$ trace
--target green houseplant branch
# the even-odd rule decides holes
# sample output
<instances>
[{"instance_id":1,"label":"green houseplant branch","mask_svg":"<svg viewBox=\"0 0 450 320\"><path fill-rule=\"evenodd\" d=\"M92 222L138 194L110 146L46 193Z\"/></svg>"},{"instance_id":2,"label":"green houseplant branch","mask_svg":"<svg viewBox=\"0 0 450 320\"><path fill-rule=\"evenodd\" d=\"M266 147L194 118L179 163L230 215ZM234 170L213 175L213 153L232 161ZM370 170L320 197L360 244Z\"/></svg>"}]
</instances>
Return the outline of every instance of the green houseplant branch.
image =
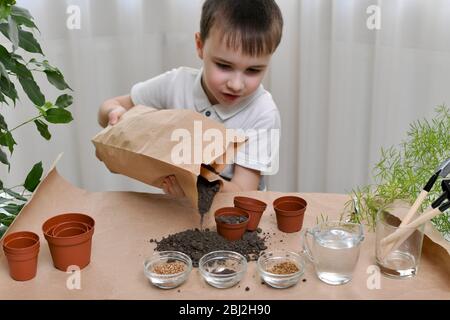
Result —
<instances>
[{"instance_id":1,"label":"green houseplant branch","mask_svg":"<svg viewBox=\"0 0 450 320\"><path fill-rule=\"evenodd\" d=\"M51 134L49 130L49 124L62 124L71 122L73 118L68 108L73 102L72 96L66 93L59 95L54 102L48 101L35 80L33 73L44 73L48 82L60 91L72 90L66 82L63 75L59 69L51 65L46 59L39 43L35 37L35 32L39 30L35 24L31 15L27 9L15 6L15 0L0 0L0 33L7 44L0 46L0 102L1 106L0 113L0 164L8 167L8 173L11 165L11 157L17 144L12 132L26 125L33 123L42 137L47 140L51 140ZM27 175L25 180L22 184L7 188L0 179L0 236L11 223L28 200L28 196L34 191L41 179L43 170L42 163L38 161ZM20 99L16 89L19 84L36 111L37 115L16 125L11 130L2 114L4 108L16 106L16 101ZM21 187L23 190L13 190Z\"/></svg>"},{"instance_id":2,"label":"green houseplant branch","mask_svg":"<svg viewBox=\"0 0 450 320\"><path fill-rule=\"evenodd\" d=\"M360 187L352 191L350 200L346 205L344 213L350 221L365 223L373 229L376 221L376 215L379 209L390 204L396 200L403 200L412 204L424 185L441 162L450 156L450 109L444 105L435 108L435 117L431 120L424 119L416 121L411 124L407 133L407 137L399 146L382 149L380 160L375 164L373 172L374 184ZM448 212L435 217L432 221L435 227L447 238L450 234L450 224ZM441 192L439 183L437 182L421 206L422 211L429 207Z\"/></svg>"}]
</instances>

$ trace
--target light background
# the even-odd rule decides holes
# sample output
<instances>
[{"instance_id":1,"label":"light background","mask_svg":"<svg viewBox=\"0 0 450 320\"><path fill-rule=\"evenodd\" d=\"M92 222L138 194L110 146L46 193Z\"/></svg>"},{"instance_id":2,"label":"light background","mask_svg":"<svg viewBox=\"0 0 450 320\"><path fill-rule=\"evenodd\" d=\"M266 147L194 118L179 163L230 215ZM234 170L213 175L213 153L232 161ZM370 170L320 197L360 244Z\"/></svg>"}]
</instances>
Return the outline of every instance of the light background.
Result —
<instances>
[{"instance_id":1,"label":"light background","mask_svg":"<svg viewBox=\"0 0 450 320\"><path fill-rule=\"evenodd\" d=\"M380 148L396 144L406 137L407 126L414 120L433 116L435 106L450 102L450 0L277 0L285 19L284 35L280 47L273 57L271 67L264 81L265 86L272 94L280 110L282 119L282 137L279 174L268 178L269 189L275 191L328 192L346 193L357 186L370 182L371 169L380 155ZM97 123L97 109L106 98L129 93L133 84L179 66L201 67L201 62L195 54L194 35L198 28L202 0L18 0L16 4L29 9L42 33L36 35L48 60L62 71L73 90L74 103L71 109L75 119L70 125L50 125L53 139L48 142L41 138L33 124L17 130L14 136L18 144L12 158L11 173L7 174L3 165L0 169L1 178L7 187L21 183L34 163L43 160L46 170L61 151L64 155L58 166L60 173L75 185L93 191L121 190L156 191L131 179L112 174L96 158L91 138L101 129ZM37 115L31 103L20 90L21 100L14 109L2 105L1 110L11 127ZM374 4L381 8L381 30L368 30L366 7ZM78 5L81 13L81 30L69 30L66 26L68 5ZM43 77L36 77L47 99L54 101L58 93Z\"/></svg>"}]
</instances>

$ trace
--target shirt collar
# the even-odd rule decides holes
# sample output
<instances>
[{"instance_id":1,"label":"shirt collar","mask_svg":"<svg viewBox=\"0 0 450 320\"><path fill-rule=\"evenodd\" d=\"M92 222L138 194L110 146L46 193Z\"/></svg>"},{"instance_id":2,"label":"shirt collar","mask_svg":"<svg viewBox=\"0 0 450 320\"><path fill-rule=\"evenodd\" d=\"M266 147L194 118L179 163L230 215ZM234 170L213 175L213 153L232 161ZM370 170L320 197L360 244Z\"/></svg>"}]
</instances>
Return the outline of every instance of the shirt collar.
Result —
<instances>
[{"instance_id":1,"label":"shirt collar","mask_svg":"<svg viewBox=\"0 0 450 320\"><path fill-rule=\"evenodd\" d=\"M194 102L196 110L201 113L209 107L212 107L220 119L224 121L232 117L247 107L251 102L264 93L264 89L261 84L256 91L251 95L240 102L236 105L232 107L228 107L220 105L221 104L212 105L209 100L201 84L201 80L203 72L203 68L202 68L195 79L193 91L194 97Z\"/></svg>"}]
</instances>

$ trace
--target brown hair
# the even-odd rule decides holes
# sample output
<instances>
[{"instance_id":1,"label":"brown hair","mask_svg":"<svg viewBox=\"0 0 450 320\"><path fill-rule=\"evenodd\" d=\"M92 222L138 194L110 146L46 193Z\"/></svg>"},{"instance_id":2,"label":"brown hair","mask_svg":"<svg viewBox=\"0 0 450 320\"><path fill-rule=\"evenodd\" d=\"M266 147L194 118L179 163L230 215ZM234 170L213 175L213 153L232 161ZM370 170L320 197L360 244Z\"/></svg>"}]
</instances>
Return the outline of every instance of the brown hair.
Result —
<instances>
[{"instance_id":1,"label":"brown hair","mask_svg":"<svg viewBox=\"0 0 450 320\"><path fill-rule=\"evenodd\" d=\"M212 28L216 28L225 39L228 47L236 50L241 49L243 53L252 56L259 56L265 54L270 54L274 52L278 46L282 36L283 20L281 12L274 0L206 0L203 5L200 26L200 37L203 43L207 38Z\"/></svg>"}]
</instances>

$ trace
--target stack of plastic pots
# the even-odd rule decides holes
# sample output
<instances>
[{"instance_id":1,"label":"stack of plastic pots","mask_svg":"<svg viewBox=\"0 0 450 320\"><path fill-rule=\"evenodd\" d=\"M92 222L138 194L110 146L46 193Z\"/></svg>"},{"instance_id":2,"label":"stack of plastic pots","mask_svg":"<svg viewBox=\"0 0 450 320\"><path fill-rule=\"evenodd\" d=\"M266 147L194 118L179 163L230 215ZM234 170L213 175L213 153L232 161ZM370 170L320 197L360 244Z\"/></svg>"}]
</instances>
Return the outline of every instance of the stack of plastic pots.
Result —
<instances>
[{"instance_id":1,"label":"stack of plastic pots","mask_svg":"<svg viewBox=\"0 0 450 320\"><path fill-rule=\"evenodd\" d=\"M241 209L245 211L249 214L249 221L247 225L247 230L252 231L256 230L259 224L261 218L267 206L267 204L259 200L253 198L240 196L236 196L234 199L234 206Z\"/></svg>"},{"instance_id":2,"label":"stack of plastic pots","mask_svg":"<svg viewBox=\"0 0 450 320\"><path fill-rule=\"evenodd\" d=\"M220 235L228 240L232 241L241 239L244 234L246 230L249 219L249 214L243 210L238 208L232 207L225 207L218 209L215 213L215 219L217 227L217 231L219 235ZM236 220L236 222L227 222L227 220Z\"/></svg>"},{"instance_id":3,"label":"stack of plastic pots","mask_svg":"<svg viewBox=\"0 0 450 320\"><path fill-rule=\"evenodd\" d=\"M273 205L276 215L278 229L283 232L289 233L296 232L300 231L302 227L304 218L304 214L307 206L307 202L302 198L295 196L284 196L276 199L273 203Z\"/></svg>"},{"instance_id":4,"label":"stack of plastic pots","mask_svg":"<svg viewBox=\"0 0 450 320\"><path fill-rule=\"evenodd\" d=\"M94 227L95 223L94 219L87 215L80 213L67 213L52 217L43 224L42 229L46 240L47 240L55 268L66 272L69 266L76 266L81 269L87 266L90 262L92 242L92 237L94 233Z\"/></svg>"},{"instance_id":5,"label":"stack of plastic pots","mask_svg":"<svg viewBox=\"0 0 450 320\"><path fill-rule=\"evenodd\" d=\"M12 233L6 236L3 243L3 249L8 262L10 275L14 280L21 281L26 281L32 279L36 276L37 271L38 255L40 247L39 236L33 232L25 231Z\"/></svg>"}]
</instances>

